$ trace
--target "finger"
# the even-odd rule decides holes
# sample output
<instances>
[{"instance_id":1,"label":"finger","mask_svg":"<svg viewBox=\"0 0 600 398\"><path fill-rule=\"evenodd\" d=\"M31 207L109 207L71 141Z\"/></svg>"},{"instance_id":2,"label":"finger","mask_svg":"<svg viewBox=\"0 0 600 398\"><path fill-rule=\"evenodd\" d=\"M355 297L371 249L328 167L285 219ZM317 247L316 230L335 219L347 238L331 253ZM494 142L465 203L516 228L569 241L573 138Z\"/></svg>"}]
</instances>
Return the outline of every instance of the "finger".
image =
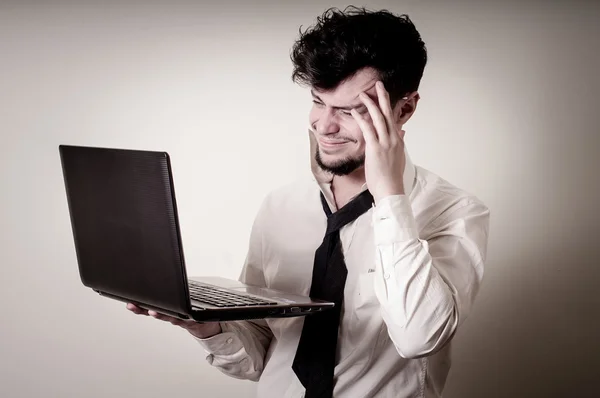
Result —
<instances>
[{"instance_id":1,"label":"finger","mask_svg":"<svg viewBox=\"0 0 600 398\"><path fill-rule=\"evenodd\" d=\"M149 310L148 313L151 317L161 320L165 321L169 321L172 317L159 313L158 312L153 310Z\"/></svg>"},{"instance_id":2,"label":"finger","mask_svg":"<svg viewBox=\"0 0 600 398\"><path fill-rule=\"evenodd\" d=\"M351 109L351 114L356 121L360 128L363 133L364 138L367 145L374 145L378 143L378 138L376 133L370 123L367 122L362 115L360 115L355 109Z\"/></svg>"},{"instance_id":3,"label":"finger","mask_svg":"<svg viewBox=\"0 0 600 398\"><path fill-rule=\"evenodd\" d=\"M178 318L173 317L159 313L151 310L147 313L151 316L157 319L167 322L169 322L175 325L179 325L183 324L184 321Z\"/></svg>"},{"instance_id":4,"label":"finger","mask_svg":"<svg viewBox=\"0 0 600 398\"><path fill-rule=\"evenodd\" d=\"M393 115L389 94L380 80L376 84L376 89L378 97L379 107L385 119L386 124L389 133L392 138L393 133L396 129L396 124Z\"/></svg>"},{"instance_id":5,"label":"finger","mask_svg":"<svg viewBox=\"0 0 600 398\"><path fill-rule=\"evenodd\" d=\"M148 312L145 310L131 303L127 303L127 304L126 308L132 312L139 315L148 315Z\"/></svg>"},{"instance_id":6,"label":"finger","mask_svg":"<svg viewBox=\"0 0 600 398\"><path fill-rule=\"evenodd\" d=\"M361 93L359 96L367 108L373 122L377 136L378 140L382 145L386 145L389 141L389 134L387 126L386 121L377 104L365 93Z\"/></svg>"}]
</instances>

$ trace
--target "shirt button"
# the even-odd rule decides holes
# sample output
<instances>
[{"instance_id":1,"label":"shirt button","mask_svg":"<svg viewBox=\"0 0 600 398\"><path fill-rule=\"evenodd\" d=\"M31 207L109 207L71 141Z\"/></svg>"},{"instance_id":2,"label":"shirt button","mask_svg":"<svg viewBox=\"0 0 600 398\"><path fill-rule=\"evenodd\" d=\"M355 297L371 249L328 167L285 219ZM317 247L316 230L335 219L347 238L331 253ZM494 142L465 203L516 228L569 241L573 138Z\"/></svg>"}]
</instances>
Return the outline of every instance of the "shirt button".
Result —
<instances>
[{"instance_id":1,"label":"shirt button","mask_svg":"<svg viewBox=\"0 0 600 398\"><path fill-rule=\"evenodd\" d=\"M386 272L384 275L384 277L386 280L390 278L390 274Z\"/></svg>"},{"instance_id":2,"label":"shirt button","mask_svg":"<svg viewBox=\"0 0 600 398\"><path fill-rule=\"evenodd\" d=\"M231 344L233 340L231 339L233 338L228 338L226 341L227 344Z\"/></svg>"}]
</instances>

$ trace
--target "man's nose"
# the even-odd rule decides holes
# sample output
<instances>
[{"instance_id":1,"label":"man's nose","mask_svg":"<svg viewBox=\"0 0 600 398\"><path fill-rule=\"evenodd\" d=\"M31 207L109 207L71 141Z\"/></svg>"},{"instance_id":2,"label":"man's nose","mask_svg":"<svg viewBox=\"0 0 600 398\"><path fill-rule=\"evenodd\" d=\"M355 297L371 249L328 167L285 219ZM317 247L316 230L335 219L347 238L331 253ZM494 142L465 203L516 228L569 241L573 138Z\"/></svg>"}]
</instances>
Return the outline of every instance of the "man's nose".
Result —
<instances>
[{"instance_id":1,"label":"man's nose","mask_svg":"<svg viewBox=\"0 0 600 398\"><path fill-rule=\"evenodd\" d=\"M322 112L320 119L316 123L316 129L317 133L322 134L333 134L339 132L339 125L334 114L329 110Z\"/></svg>"}]
</instances>

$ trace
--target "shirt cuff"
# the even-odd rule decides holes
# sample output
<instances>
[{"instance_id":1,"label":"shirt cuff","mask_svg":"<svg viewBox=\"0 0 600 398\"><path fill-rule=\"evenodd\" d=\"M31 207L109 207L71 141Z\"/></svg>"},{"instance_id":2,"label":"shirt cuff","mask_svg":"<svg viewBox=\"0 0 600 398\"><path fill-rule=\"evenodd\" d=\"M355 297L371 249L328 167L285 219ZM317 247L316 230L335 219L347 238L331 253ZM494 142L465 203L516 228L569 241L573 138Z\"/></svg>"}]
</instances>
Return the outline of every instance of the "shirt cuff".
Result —
<instances>
[{"instance_id":1,"label":"shirt cuff","mask_svg":"<svg viewBox=\"0 0 600 398\"><path fill-rule=\"evenodd\" d=\"M393 195L382 198L373 210L373 217L374 237L376 245L389 244L418 239L418 232L410 201L407 195Z\"/></svg>"},{"instance_id":2,"label":"shirt cuff","mask_svg":"<svg viewBox=\"0 0 600 398\"><path fill-rule=\"evenodd\" d=\"M210 337L204 339L197 337L194 338L201 344L207 353L227 355L237 352L242 344L237 336L228 324L227 322L220 322L222 332Z\"/></svg>"}]
</instances>

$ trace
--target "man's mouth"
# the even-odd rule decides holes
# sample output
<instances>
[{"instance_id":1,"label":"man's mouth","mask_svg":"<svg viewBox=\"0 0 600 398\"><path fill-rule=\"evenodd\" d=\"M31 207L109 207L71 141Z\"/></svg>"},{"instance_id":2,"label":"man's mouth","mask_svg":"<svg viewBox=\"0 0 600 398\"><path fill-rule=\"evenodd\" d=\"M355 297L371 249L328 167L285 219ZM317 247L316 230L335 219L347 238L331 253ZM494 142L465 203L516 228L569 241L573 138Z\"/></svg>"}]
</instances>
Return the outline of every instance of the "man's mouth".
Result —
<instances>
[{"instance_id":1,"label":"man's mouth","mask_svg":"<svg viewBox=\"0 0 600 398\"><path fill-rule=\"evenodd\" d=\"M337 147L338 147L345 144L349 142L350 141L344 140L326 140L320 139L319 142L321 146L330 148Z\"/></svg>"}]
</instances>

